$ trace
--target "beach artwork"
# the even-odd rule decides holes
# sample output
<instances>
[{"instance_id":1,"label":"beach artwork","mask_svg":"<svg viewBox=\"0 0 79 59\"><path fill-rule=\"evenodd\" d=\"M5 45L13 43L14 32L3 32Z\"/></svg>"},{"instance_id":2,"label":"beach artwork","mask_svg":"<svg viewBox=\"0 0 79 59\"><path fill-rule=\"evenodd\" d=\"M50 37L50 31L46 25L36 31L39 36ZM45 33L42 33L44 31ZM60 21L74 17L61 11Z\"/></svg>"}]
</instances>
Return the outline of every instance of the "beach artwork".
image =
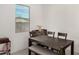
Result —
<instances>
[{"instance_id":1,"label":"beach artwork","mask_svg":"<svg viewBox=\"0 0 79 59\"><path fill-rule=\"evenodd\" d=\"M16 20L15 18L16 24L16 25L15 28L16 26L15 31L18 32L25 32L29 31L30 23L30 11L28 6L24 5L17 4L16 7L16 14L15 12L16 16Z\"/></svg>"}]
</instances>

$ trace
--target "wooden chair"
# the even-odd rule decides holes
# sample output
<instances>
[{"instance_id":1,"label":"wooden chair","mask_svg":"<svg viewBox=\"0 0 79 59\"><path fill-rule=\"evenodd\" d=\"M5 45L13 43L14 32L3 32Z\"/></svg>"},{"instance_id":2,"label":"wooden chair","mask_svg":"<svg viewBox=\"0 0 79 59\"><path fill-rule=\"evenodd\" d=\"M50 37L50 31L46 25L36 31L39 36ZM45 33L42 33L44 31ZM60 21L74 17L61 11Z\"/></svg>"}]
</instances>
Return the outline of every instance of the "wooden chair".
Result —
<instances>
[{"instance_id":1,"label":"wooden chair","mask_svg":"<svg viewBox=\"0 0 79 59\"><path fill-rule=\"evenodd\" d=\"M30 37L34 37L42 35L47 35L47 30L45 29L40 30L42 31L36 30L32 30L30 33ZM43 47L47 47L45 46L40 44L36 44ZM35 43L34 42L34 44L35 44Z\"/></svg>"},{"instance_id":2,"label":"wooden chair","mask_svg":"<svg viewBox=\"0 0 79 59\"><path fill-rule=\"evenodd\" d=\"M48 35L47 29L42 29L41 33L43 34L41 35Z\"/></svg>"},{"instance_id":3,"label":"wooden chair","mask_svg":"<svg viewBox=\"0 0 79 59\"><path fill-rule=\"evenodd\" d=\"M51 35L52 35L54 39L55 35L55 32L48 31L48 36Z\"/></svg>"},{"instance_id":4,"label":"wooden chair","mask_svg":"<svg viewBox=\"0 0 79 59\"><path fill-rule=\"evenodd\" d=\"M62 37L62 39L66 39L65 40L67 39L67 33L64 33L58 32L58 38L57 36L58 39ZM63 37L64 37L65 38L63 38Z\"/></svg>"},{"instance_id":5,"label":"wooden chair","mask_svg":"<svg viewBox=\"0 0 79 59\"><path fill-rule=\"evenodd\" d=\"M40 30L42 31L36 30L32 30L30 33L30 37L35 37L41 35L47 35L47 30L45 29Z\"/></svg>"},{"instance_id":6,"label":"wooden chair","mask_svg":"<svg viewBox=\"0 0 79 59\"><path fill-rule=\"evenodd\" d=\"M64 33L58 32L58 34L57 38L60 39L65 39L66 41L67 37L67 33ZM60 52L51 48L51 50L57 53L58 53Z\"/></svg>"},{"instance_id":7,"label":"wooden chair","mask_svg":"<svg viewBox=\"0 0 79 59\"><path fill-rule=\"evenodd\" d=\"M0 38L0 44L4 44L2 49L0 49L0 55L1 55L5 54L10 55L10 53L11 41L10 42L9 38Z\"/></svg>"},{"instance_id":8,"label":"wooden chair","mask_svg":"<svg viewBox=\"0 0 79 59\"><path fill-rule=\"evenodd\" d=\"M30 37L34 37L38 36L36 32L36 30L32 30L30 33L29 31Z\"/></svg>"}]
</instances>

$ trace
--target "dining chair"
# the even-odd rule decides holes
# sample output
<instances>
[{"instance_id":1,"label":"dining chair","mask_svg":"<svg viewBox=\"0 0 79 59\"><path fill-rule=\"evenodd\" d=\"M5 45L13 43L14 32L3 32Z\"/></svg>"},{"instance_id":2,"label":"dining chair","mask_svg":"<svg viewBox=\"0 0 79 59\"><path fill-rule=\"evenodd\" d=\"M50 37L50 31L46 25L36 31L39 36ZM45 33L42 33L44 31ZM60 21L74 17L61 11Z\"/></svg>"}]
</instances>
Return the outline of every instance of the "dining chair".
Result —
<instances>
[{"instance_id":1,"label":"dining chair","mask_svg":"<svg viewBox=\"0 0 79 59\"><path fill-rule=\"evenodd\" d=\"M30 33L30 37L35 37L41 35L47 35L47 30L45 29L41 29L41 31L37 30L33 30L28 33Z\"/></svg>"},{"instance_id":2,"label":"dining chair","mask_svg":"<svg viewBox=\"0 0 79 59\"><path fill-rule=\"evenodd\" d=\"M58 32L58 34L57 38L60 39L65 39L66 41L67 37L67 33ZM59 53L59 51L52 49L51 50L57 53Z\"/></svg>"},{"instance_id":3,"label":"dining chair","mask_svg":"<svg viewBox=\"0 0 79 59\"><path fill-rule=\"evenodd\" d=\"M42 35L48 35L48 33L47 29L42 29L41 31Z\"/></svg>"},{"instance_id":4,"label":"dining chair","mask_svg":"<svg viewBox=\"0 0 79 59\"><path fill-rule=\"evenodd\" d=\"M58 38L57 36L58 39L61 38L66 40L67 38L67 33L58 32Z\"/></svg>"},{"instance_id":5,"label":"dining chair","mask_svg":"<svg viewBox=\"0 0 79 59\"><path fill-rule=\"evenodd\" d=\"M10 52L11 48L10 50L11 46L11 40L10 42L9 38L0 38L0 45L2 45L2 48L0 48L0 55L4 55L5 54L10 55Z\"/></svg>"},{"instance_id":6,"label":"dining chair","mask_svg":"<svg viewBox=\"0 0 79 59\"><path fill-rule=\"evenodd\" d=\"M34 37L38 36L35 30L33 30L29 32L30 36L30 37Z\"/></svg>"},{"instance_id":7,"label":"dining chair","mask_svg":"<svg viewBox=\"0 0 79 59\"><path fill-rule=\"evenodd\" d=\"M58 32L58 34L57 38L60 39L65 39L66 41L67 37L67 33ZM51 48L52 51L58 53L60 52L56 50Z\"/></svg>"},{"instance_id":8,"label":"dining chair","mask_svg":"<svg viewBox=\"0 0 79 59\"><path fill-rule=\"evenodd\" d=\"M37 30L33 30L28 33L30 33L30 37L34 37L42 35L47 35L47 30L45 29L41 29L41 31ZM33 43L35 44L43 47L47 47L41 44L39 44Z\"/></svg>"},{"instance_id":9,"label":"dining chair","mask_svg":"<svg viewBox=\"0 0 79 59\"><path fill-rule=\"evenodd\" d=\"M55 32L48 31L48 36L51 35L52 35L54 39L55 35Z\"/></svg>"}]
</instances>

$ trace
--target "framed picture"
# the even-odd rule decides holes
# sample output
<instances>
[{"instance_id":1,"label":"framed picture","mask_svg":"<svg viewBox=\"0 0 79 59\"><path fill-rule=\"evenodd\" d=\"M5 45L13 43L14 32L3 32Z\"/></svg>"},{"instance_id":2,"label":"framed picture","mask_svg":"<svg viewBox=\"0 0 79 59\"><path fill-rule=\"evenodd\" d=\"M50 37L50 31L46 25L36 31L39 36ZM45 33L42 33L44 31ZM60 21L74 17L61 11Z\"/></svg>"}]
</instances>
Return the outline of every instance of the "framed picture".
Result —
<instances>
[{"instance_id":1,"label":"framed picture","mask_svg":"<svg viewBox=\"0 0 79 59\"><path fill-rule=\"evenodd\" d=\"M16 14L15 12L16 16L15 20L16 24L15 26L16 28L15 29L16 33L21 32L25 32L29 31L30 25L30 10L29 6L24 5L20 4L16 4Z\"/></svg>"}]
</instances>

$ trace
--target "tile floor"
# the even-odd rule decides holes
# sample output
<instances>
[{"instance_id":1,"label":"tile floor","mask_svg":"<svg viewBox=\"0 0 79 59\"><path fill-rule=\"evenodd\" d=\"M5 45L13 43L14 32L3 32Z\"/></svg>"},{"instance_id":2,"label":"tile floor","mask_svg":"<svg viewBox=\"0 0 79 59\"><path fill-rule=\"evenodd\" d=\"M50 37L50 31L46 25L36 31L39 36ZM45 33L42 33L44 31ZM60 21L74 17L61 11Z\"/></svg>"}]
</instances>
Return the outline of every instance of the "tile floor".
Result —
<instances>
[{"instance_id":1,"label":"tile floor","mask_svg":"<svg viewBox=\"0 0 79 59\"><path fill-rule=\"evenodd\" d=\"M23 49L25 50L21 50L14 53L11 55L28 55L28 49Z\"/></svg>"},{"instance_id":2,"label":"tile floor","mask_svg":"<svg viewBox=\"0 0 79 59\"><path fill-rule=\"evenodd\" d=\"M24 49L24 50L19 51L12 54L13 55L28 55L28 49ZM66 50L66 55L70 55L70 51ZM75 53L77 52L73 53L76 55L79 55L79 53Z\"/></svg>"}]
</instances>

